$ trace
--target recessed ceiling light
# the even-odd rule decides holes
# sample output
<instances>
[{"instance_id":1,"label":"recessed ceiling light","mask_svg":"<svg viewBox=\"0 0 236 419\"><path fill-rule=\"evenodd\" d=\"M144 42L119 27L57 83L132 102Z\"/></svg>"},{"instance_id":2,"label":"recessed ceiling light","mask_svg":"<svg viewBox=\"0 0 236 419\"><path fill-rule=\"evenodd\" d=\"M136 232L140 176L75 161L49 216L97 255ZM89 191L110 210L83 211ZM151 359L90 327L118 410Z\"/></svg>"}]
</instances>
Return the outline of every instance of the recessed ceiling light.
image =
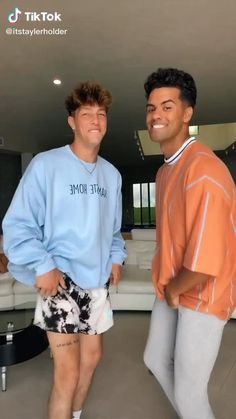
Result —
<instances>
[{"instance_id":1,"label":"recessed ceiling light","mask_svg":"<svg viewBox=\"0 0 236 419\"><path fill-rule=\"evenodd\" d=\"M60 79L54 79L53 82L55 85L61 85L61 83L62 83Z\"/></svg>"}]
</instances>

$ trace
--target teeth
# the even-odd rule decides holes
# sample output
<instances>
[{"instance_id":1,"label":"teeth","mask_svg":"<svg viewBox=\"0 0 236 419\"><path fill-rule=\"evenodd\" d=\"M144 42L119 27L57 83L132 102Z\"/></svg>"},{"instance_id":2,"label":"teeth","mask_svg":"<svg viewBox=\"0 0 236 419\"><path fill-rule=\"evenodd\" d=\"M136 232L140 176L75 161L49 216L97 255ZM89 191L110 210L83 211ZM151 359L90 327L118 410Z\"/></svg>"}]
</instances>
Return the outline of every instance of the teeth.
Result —
<instances>
[{"instance_id":1,"label":"teeth","mask_svg":"<svg viewBox=\"0 0 236 419\"><path fill-rule=\"evenodd\" d=\"M156 129L163 128L164 128L164 125L158 124L153 125L151 126Z\"/></svg>"}]
</instances>

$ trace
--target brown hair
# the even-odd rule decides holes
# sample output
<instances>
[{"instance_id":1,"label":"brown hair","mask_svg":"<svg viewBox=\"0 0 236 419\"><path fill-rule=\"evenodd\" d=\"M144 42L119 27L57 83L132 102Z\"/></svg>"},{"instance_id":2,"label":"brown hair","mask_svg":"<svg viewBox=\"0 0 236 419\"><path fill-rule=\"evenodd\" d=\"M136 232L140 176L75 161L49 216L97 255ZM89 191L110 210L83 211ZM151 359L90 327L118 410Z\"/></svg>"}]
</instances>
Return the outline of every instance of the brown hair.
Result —
<instances>
[{"instance_id":1,"label":"brown hair","mask_svg":"<svg viewBox=\"0 0 236 419\"><path fill-rule=\"evenodd\" d=\"M95 82L87 81L79 84L71 93L67 98L65 102L65 105L69 115L71 116L81 105L93 105L97 104L100 106L104 106L107 113L111 105L112 101L112 97L110 92L99 84Z\"/></svg>"}]
</instances>

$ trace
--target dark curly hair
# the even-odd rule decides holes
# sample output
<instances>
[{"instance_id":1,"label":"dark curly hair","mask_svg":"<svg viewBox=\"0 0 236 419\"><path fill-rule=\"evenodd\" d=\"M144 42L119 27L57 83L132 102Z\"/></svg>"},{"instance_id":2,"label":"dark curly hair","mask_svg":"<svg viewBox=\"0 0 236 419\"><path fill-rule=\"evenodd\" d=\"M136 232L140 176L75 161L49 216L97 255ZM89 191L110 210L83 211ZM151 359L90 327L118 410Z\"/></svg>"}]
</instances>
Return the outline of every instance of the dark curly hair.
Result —
<instances>
[{"instance_id":1,"label":"dark curly hair","mask_svg":"<svg viewBox=\"0 0 236 419\"><path fill-rule=\"evenodd\" d=\"M65 105L69 115L71 116L81 105L93 105L97 104L100 106L104 106L107 113L111 105L112 101L112 96L110 92L99 84L95 82L87 81L79 84L71 93L67 98L65 102Z\"/></svg>"},{"instance_id":2,"label":"dark curly hair","mask_svg":"<svg viewBox=\"0 0 236 419\"><path fill-rule=\"evenodd\" d=\"M184 71L173 68L158 68L157 71L150 74L144 85L147 100L152 91L156 88L167 87L177 87L180 91L180 96L181 100L186 101L193 109L196 103L197 91L196 87L195 82L192 76Z\"/></svg>"}]
</instances>

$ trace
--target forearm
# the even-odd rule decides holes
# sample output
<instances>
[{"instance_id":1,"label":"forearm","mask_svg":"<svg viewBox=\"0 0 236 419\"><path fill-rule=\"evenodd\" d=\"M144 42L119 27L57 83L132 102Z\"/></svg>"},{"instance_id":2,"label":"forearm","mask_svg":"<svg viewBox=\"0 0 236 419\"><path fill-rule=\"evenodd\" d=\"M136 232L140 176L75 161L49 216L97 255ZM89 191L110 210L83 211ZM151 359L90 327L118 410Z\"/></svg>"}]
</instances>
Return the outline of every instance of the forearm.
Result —
<instances>
[{"instance_id":1,"label":"forearm","mask_svg":"<svg viewBox=\"0 0 236 419\"><path fill-rule=\"evenodd\" d=\"M194 288L198 285L203 284L206 282L209 277L209 275L197 272L194 272L189 270L185 268L183 268L179 274L170 282L168 286L171 290L173 295L178 296Z\"/></svg>"},{"instance_id":2,"label":"forearm","mask_svg":"<svg viewBox=\"0 0 236 419\"><path fill-rule=\"evenodd\" d=\"M204 284L209 277L209 275L197 272L190 271L184 267L176 277L172 279L165 289L165 297L167 302L169 306L173 308L177 308L179 304L179 296L194 288L198 285Z\"/></svg>"}]
</instances>

